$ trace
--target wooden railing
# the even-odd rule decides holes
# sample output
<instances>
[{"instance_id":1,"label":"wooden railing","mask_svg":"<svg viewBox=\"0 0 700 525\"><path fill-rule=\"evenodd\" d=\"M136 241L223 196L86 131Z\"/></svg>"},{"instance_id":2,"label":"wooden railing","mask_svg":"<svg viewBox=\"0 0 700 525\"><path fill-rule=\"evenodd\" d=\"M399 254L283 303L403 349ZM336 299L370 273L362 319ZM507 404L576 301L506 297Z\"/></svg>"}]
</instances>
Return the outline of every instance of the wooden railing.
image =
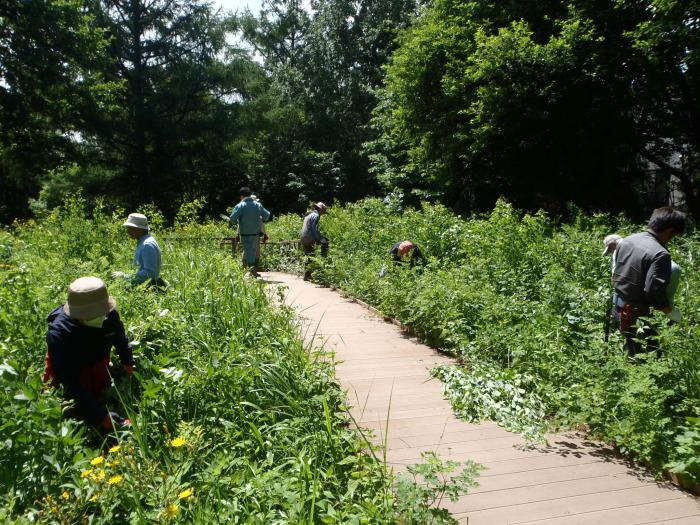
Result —
<instances>
[{"instance_id":1,"label":"wooden railing","mask_svg":"<svg viewBox=\"0 0 700 525\"><path fill-rule=\"evenodd\" d=\"M221 248L230 247L231 253L233 256L239 248L240 244L240 239L237 237L227 237L219 239L219 245ZM300 248L300 242L297 240L283 240L279 241L275 241L261 242L261 249L267 246L288 246L296 248Z\"/></svg>"},{"instance_id":2,"label":"wooden railing","mask_svg":"<svg viewBox=\"0 0 700 525\"><path fill-rule=\"evenodd\" d=\"M232 256L240 249L240 239L237 237L214 237L187 235L186 236L172 235L163 236L164 241L185 242L206 242L219 241L219 248L226 248L230 250ZM299 249L301 245L300 240L286 240L262 242L261 239L260 249L264 251L265 247L279 247L277 248L289 247L295 249Z\"/></svg>"}]
</instances>

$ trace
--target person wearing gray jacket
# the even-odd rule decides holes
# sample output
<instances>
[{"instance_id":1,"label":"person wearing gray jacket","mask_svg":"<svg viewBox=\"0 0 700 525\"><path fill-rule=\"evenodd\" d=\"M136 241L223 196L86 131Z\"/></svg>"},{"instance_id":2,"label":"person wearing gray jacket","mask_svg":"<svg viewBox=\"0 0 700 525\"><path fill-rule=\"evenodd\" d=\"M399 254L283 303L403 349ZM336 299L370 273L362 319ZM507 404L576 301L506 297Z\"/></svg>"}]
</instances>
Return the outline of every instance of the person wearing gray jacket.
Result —
<instances>
[{"instance_id":1,"label":"person wearing gray jacket","mask_svg":"<svg viewBox=\"0 0 700 525\"><path fill-rule=\"evenodd\" d=\"M304 280L307 281L311 278L311 272L309 256L313 253L316 244L321 244L321 256L327 256L330 241L321 233L319 228L320 216L326 213L327 207L322 201L312 205L312 207L305 217L301 231L300 240L304 252L307 256L305 266Z\"/></svg>"},{"instance_id":2,"label":"person wearing gray jacket","mask_svg":"<svg viewBox=\"0 0 700 525\"><path fill-rule=\"evenodd\" d=\"M619 244L615 252L615 264L612 277L614 290L612 316L626 340L625 345L628 355L632 357L643 351L659 351L654 328L645 322L642 327L636 327L637 320L650 315L652 308L668 314L672 312L673 306L668 296L668 287L671 282L672 266L671 256L666 247L675 236L684 233L686 224L685 214L670 207L663 207L655 210L649 220L647 230L624 238Z\"/></svg>"}]
</instances>

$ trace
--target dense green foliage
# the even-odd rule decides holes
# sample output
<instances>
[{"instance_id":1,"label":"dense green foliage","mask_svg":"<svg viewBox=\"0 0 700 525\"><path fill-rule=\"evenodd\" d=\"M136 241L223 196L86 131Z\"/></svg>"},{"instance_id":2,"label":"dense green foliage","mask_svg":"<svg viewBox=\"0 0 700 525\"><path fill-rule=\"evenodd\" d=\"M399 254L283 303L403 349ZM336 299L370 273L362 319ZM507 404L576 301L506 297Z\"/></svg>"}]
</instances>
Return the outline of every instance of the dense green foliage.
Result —
<instances>
[{"instance_id":1,"label":"dense green foliage","mask_svg":"<svg viewBox=\"0 0 700 525\"><path fill-rule=\"evenodd\" d=\"M65 196L81 188L90 199L108 194L110 204L131 208L153 201L171 222L181 203L204 197L203 211L214 217L235 200L238 186L249 183L275 213L301 210L312 200L345 202L386 191L401 193L414 203L425 197L462 210L489 210L501 194L522 209L564 211L569 201L587 209L646 214L646 207L673 200L699 216L700 84L698 74L699 0L555 0L544 2L421 0L314 0L305 8L302 0L264 0L260 12L225 13L203 0L9 0L0 4L0 184L0 219L4 222L60 204Z\"/></svg>"},{"instance_id":2,"label":"dense green foliage","mask_svg":"<svg viewBox=\"0 0 700 525\"><path fill-rule=\"evenodd\" d=\"M392 56L374 122L380 136L370 146L374 171L388 188L398 188L406 194L438 194L444 203L466 209L489 210L501 194L523 209L535 210L541 207L561 213L569 201L591 209L637 212L638 202L654 204L668 198L670 186L682 188L688 205L695 215L700 209L698 190L700 99L698 2L694 0L630 0L610 1L572 0L540 2L435 0L400 38L400 46Z\"/></svg>"},{"instance_id":3,"label":"dense green foliage","mask_svg":"<svg viewBox=\"0 0 700 525\"><path fill-rule=\"evenodd\" d=\"M107 279L111 270L128 265L133 248L118 219L97 212L91 221L83 218L83 202L75 199L40 223L27 223L0 237L0 334L0 522L9 523L97 523L146 523L172 521L196 523L390 523L395 512L393 495L383 467L348 427L341 391L333 381L330 361L302 345L294 328L291 309L273 306L276 292L244 277L240 265L211 243L166 240L165 231L155 230L164 250L164 275L170 284L166 291L129 287L123 282L107 281L137 354L136 379L116 378L110 405L131 418L133 429L106 444L87 426L61 416L65 407L58 392L42 386L47 312L64 301L67 283L88 273ZM217 229L187 223L184 209L176 236L203 238ZM155 225L163 219L150 210Z\"/></svg>"},{"instance_id":4,"label":"dense green foliage","mask_svg":"<svg viewBox=\"0 0 700 525\"><path fill-rule=\"evenodd\" d=\"M300 211L312 200L355 200L379 189L375 179L368 171L369 160L361 149L364 142L375 136L368 124L376 99L374 91L382 82L382 70L395 46L394 39L399 29L409 25L418 2L414 0L317 0L312 2L312 14L304 10L300 0L267 0L260 14L246 13L241 20L244 36L264 58L264 67L270 74L270 91L265 106L265 125L256 136L254 149L259 154L247 175L272 206L278 209Z\"/></svg>"},{"instance_id":5,"label":"dense green foliage","mask_svg":"<svg viewBox=\"0 0 700 525\"><path fill-rule=\"evenodd\" d=\"M0 218L3 222L26 213L29 197L36 197L40 184L39 177L64 164L74 162L81 158L79 144L74 140L75 134L84 132L86 115L94 110L101 111L111 102L113 92L120 87L110 83L99 73L108 43L103 31L93 25L91 16L82 10L82 0L42 1L9 0L0 4L0 185L4 189L0 198Z\"/></svg>"},{"instance_id":6,"label":"dense green foliage","mask_svg":"<svg viewBox=\"0 0 700 525\"><path fill-rule=\"evenodd\" d=\"M490 417L507 427L537 438L543 432L545 415L554 426L589 428L594 435L615 442L622 452L660 469L670 460L691 463L693 449L698 442L685 420L700 415L700 308L698 270L700 239L695 234L674 240L670 249L685 274L676 298L685 320L679 325L666 328L664 315L658 313L665 356L631 363L623 353L621 336L614 332L609 343L603 341L603 314L610 301L610 259L601 256L602 238L613 230L625 236L639 227L605 215L586 215L572 210L576 220L562 225L543 213L523 216L502 200L489 215L465 220L441 206L425 205L419 210L398 210L394 203L371 199L333 210L321 220L321 228L331 241L330 257L320 261L314 278L340 288L413 327L430 343L458 354L465 364L459 369L437 369L436 374L447 381L447 393L460 416L475 419ZM405 239L415 241L430 261L424 268L392 264L388 251L393 243ZM301 221L296 217L283 217L270 230L277 237L296 237Z\"/></svg>"},{"instance_id":7,"label":"dense green foliage","mask_svg":"<svg viewBox=\"0 0 700 525\"><path fill-rule=\"evenodd\" d=\"M0 181L6 190L0 197L0 220L5 221L59 205L65 196L79 189L90 198L109 194L109 204L132 208L153 201L171 222L181 203L205 197L205 211L214 216L235 201L239 186L250 183L275 211L301 210L312 199L353 200L377 188L360 145L373 135L367 125L376 100L373 90L382 83L381 67L388 60L398 28L408 26L415 10L415 0L315 1L313 14L302 9L300 0L268 0L260 13L225 13L203 0L28 0L13 0L0 6Z\"/></svg>"}]
</instances>

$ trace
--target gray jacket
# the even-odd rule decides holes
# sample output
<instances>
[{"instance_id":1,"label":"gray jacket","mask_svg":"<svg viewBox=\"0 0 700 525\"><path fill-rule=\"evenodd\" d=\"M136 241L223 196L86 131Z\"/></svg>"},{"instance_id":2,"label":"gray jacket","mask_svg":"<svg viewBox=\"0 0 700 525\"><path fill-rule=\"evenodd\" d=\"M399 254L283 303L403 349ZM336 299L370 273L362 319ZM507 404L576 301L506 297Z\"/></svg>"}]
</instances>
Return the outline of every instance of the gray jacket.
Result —
<instances>
[{"instance_id":1,"label":"gray jacket","mask_svg":"<svg viewBox=\"0 0 700 525\"><path fill-rule=\"evenodd\" d=\"M663 309L669 306L669 302L666 291L671 275L671 256L664 246L660 243L653 231L649 230L624 238L618 246L615 255L616 260L613 275L613 284L616 293L624 302Z\"/></svg>"},{"instance_id":2,"label":"gray jacket","mask_svg":"<svg viewBox=\"0 0 700 525\"><path fill-rule=\"evenodd\" d=\"M305 216L301 232L301 243L307 245L311 245L317 242L322 242L324 238L320 231L319 227L320 215L318 211L314 210Z\"/></svg>"}]
</instances>

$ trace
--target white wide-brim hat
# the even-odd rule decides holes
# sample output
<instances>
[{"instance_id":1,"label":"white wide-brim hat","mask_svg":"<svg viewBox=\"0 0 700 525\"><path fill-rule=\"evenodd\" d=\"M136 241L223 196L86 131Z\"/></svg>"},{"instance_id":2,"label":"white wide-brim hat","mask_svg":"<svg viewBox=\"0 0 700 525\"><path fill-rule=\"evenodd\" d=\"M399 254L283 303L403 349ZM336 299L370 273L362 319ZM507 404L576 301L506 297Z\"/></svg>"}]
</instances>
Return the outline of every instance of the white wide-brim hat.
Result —
<instances>
[{"instance_id":1,"label":"white wide-brim hat","mask_svg":"<svg viewBox=\"0 0 700 525\"><path fill-rule=\"evenodd\" d=\"M614 251L613 245L614 247L624 238L619 235L615 234L610 234L604 238L603 242L605 247L602 254L607 255Z\"/></svg>"},{"instance_id":2,"label":"white wide-brim hat","mask_svg":"<svg viewBox=\"0 0 700 525\"><path fill-rule=\"evenodd\" d=\"M83 277L74 281L69 285L67 301L63 308L65 313L72 318L80 320L85 320L94 319L106 315L116 307L116 303L115 299L109 296L105 283L100 279L96 277Z\"/></svg>"},{"instance_id":3,"label":"white wide-brim hat","mask_svg":"<svg viewBox=\"0 0 700 525\"><path fill-rule=\"evenodd\" d=\"M315 204L315 207L324 212L327 210L327 206L322 202L321 203L320 201Z\"/></svg>"},{"instance_id":4,"label":"white wide-brim hat","mask_svg":"<svg viewBox=\"0 0 700 525\"><path fill-rule=\"evenodd\" d=\"M141 229L146 230L150 230L147 217L145 215L137 213L131 213L123 224L124 227L132 227Z\"/></svg>"}]
</instances>

